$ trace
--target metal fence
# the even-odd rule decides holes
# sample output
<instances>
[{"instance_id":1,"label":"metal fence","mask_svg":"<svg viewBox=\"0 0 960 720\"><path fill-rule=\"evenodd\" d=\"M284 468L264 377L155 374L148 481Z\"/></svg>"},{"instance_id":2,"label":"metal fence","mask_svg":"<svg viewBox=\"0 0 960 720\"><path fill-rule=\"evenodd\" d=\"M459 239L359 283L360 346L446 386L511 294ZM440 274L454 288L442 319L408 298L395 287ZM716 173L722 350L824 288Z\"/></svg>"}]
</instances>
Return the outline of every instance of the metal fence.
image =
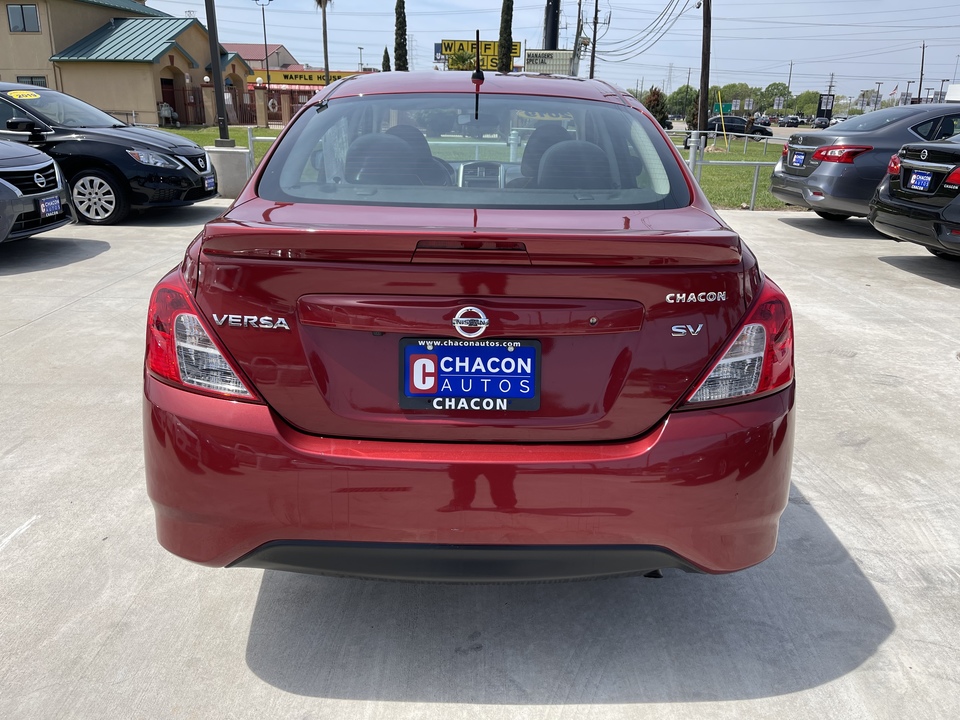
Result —
<instances>
[{"instance_id":1,"label":"metal fence","mask_svg":"<svg viewBox=\"0 0 960 720\"><path fill-rule=\"evenodd\" d=\"M754 167L754 174L749 206L750 211L755 209L760 173L761 168L775 166L777 161L739 161L705 160L704 156L707 142L711 135L715 147L719 133L708 133L702 136L700 131L694 130L689 135L687 164L699 183L704 165L723 167L737 167L741 168ZM754 135L737 135L729 132L726 137L743 138L745 153L749 142L760 140ZM764 144L763 154L766 154L771 137L764 136L762 140ZM781 149L781 142L775 142L776 148ZM685 139L688 134L684 133Z\"/></svg>"}]
</instances>

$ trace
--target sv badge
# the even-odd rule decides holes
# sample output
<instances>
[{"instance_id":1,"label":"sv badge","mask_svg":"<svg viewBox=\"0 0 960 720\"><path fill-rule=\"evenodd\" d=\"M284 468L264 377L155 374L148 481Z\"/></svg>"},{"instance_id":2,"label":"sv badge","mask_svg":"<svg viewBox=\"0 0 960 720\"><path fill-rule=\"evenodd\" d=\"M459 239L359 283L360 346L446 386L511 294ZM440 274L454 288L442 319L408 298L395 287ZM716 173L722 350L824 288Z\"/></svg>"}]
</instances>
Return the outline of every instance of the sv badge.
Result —
<instances>
[{"instance_id":1,"label":"sv badge","mask_svg":"<svg viewBox=\"0 0 960 720\"><path fill-rule=\"evenodd\" d=\"M683 337L689 335L695 336L699 334L703 328L703 324L700 324L695 327L688 324L686 325L678 325L672 326L672 336L677 337Z\"/></svg>"}]
</instances>

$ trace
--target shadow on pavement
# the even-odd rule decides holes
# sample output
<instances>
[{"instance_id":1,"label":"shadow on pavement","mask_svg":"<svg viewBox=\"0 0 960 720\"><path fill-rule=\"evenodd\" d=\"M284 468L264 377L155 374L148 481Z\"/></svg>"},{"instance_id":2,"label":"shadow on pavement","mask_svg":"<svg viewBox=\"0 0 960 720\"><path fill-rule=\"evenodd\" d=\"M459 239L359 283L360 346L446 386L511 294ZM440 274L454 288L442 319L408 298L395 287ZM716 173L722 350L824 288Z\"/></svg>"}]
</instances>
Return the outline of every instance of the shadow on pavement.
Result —
<instances>
[{"instance_id":1,"label":"shadow on pavement","mask_svg":"<svg viewBox=\"0 0 960 720\"><path fill-rule=\"evenodd\" d=\"M443 703L568 705L749 699L787 694L828 683L854 670L872 656L895 627L885 605L840 542L803 497L794 491L782 520L779 549L771 559L753 569L727 576L688 575L670 570L663 579L630 578L561 584L478 586L411 584L336 579L265 571L252 621L247 649L247 664L259 678L287 692L323 698Z\"/></svg>"},{"instance_id":2,"label":"shadow on pavement","mask_svg":"<svg viewBox=\"0 0 960 720\"><path fill-rule=\"evenodd\" d=\"M131 216L122 226L139 227L183 227L193 225L200 226L223 213L229 206L232 201L219 199L209 202L202 202L191 206L171 208L151 208L138 215Z\"/></svg>"},{"instance_id":3,"label":"shadow on pavement","mask_svg":"<svg viewBox=\"0 0 960 720\"><path fill-rule=\"evenodd\" d=\"M779 221L796 229L824 237L858 239L881 240L891 243L895 241L876 230L863 218L851 218L847 220L838 222L825 220L811 212L777 218Z\"/></svg>"},{"instance_id":4,"label":"shadow on pavement","mask_svg":"<svg viewBox=\"0 0 960 720\"><path fill-rule=\"evenodd\" d=\"M899 269L930 280L955 288L960 288L960 261L952 261L935 257L931 254L918 256L914 255L904 256L888 256L878 257L880 261Z\"/></svg>"},{"instance_id":5,"label":"shadow on pavement","mask_svg":"<svg viewBox=\"0 0 960 720\"><path fill-rule=\"evenodd\" d=\"M110 245L107 241L65 238L58 238L55 232L47 235L31 237L27 239L8 243L0 243L0 276L11 275L40 271L65 266L92 258L110 249Z\"/></svg>"}]
</instances>

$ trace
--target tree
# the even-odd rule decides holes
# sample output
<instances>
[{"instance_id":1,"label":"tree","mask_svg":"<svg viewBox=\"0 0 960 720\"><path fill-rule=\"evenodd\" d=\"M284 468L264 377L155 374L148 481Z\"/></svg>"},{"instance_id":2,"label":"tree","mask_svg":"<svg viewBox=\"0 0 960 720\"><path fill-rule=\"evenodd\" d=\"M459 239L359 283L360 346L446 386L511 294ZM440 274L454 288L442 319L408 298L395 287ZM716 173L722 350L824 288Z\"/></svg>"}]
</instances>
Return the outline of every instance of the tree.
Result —
<instances>
[{"instance_id":1,"label":"tree","mask_svg":"<svg viewBox=\"0 0 960 720\"><path fill-rule=\"evenodd\" d=\"M382 64L382 72L391 72L391 65L390 56L387 47L385 47L383 55Z\"/></svg>"},{"instance_id":2,"label":"tree","mask_svg":"<svg viewBox=\"0 0 960 720\"><path fill-rule=\"evenodd\" d=\"M475 54L465 49L459 50L447 57L448 70L475 70Z\"/></svg>"},{"instance_id":3,"label":"tree","mask_svg":"<svg viewBox=\"0 0 960 720\"><path fill-rule=\"evenodd\" d=\"M499 38L498 69L500 73L509 73L513 70L512 42L512 30L513 0L503 0L501 15L500 33Z\"/></svg>"},{"instance_id":4,"label":"tree","mask_svg":"<svg viewBox=\"0 0 960 720\"><path fill-rule=\"evenodd\" d=\"M325 84L329 86L330 80L328 46L328 41L326 15L326 10L329 5L332 5L332 0L315 0L316 6L320 8L321 13L322 37L324 64L324 74Z\"/></svg>"},{"instance_id":5,"label":"tree","mask_svg":"<svg viewBox=\"0 0 960 720\"><path fill-rule=\"evenodd\" d=\"M815 115L820 102L820 91L809 90L798 94L792 103L796 113L805 116Z\"/></svg>"},{"instance_id":6,"label":"tree","mask_svg":"<svg viewBox=\"0 0 960 720\"><path fill-rule=\"evenodd\" d=\"M782 98L784 104L777 111L782 112L791 106L792 95L786 83L776 82L768 85L761 93L758 107L762 112L767 113L774 110L775 102L776 98Z\"/></svg>"},{"instance_id":7,"label":"tree","mask_svg":"<svg viewBox=\"0 0 960 720\"><path fill-rule=\"evenodd\" d=\"M666 102L669 115L677 115L686 116L689 110L689 104L697 93L697 89L689 85L684 85L679 88L668 96Z\"/></svg>"},{"instance_id":8,"label":"tree","mask_svg":"<svg viewBox=\"0 0 960 720\"><path fill-rule=\"evenodd\" d=\"M661 89L655 86L652 86L642 101L644 105L662 127L666 127L668 117L666 99Z\"/></svg>"},{"instance_id":9,"label":"tree","mask_svg":"<svg viewBox=\"0 0 960 720\"><path fill-rule=\"evenodd\" d=\"M691 99L686 116L686 123L688 128L696 129L699 125L699 90L697 90Z\"/></svg>"},{"instance_id":10,"label":"tree","mask_svg":"<svg viewBox=\"0 0 960 720\"><path fill-rule=\"evenodd\" d=\"M394 62L395 70L400 71L409 71L407 48L407 32L404 0L397 0L395 13L396 19Z\"/></svg>"}]
</instances>

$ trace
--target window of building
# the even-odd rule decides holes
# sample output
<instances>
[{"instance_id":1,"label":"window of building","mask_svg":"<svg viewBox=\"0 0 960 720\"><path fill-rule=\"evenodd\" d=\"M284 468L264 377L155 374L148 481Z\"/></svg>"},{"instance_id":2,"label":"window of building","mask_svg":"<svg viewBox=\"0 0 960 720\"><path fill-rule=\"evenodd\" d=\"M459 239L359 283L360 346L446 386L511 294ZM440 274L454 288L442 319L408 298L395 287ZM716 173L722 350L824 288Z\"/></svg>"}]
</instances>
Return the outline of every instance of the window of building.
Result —
<instances>
[{"instance_id":1,"label":"window of building","mask_svg":"<svg viewBox=\"0 0 960 720\"><path fill-rule=\"evenodd\" d=\"M29 4L7 4L7 11L9 27L11 32L40 32L38 8L37 5Z\"/></svg>"},{"instance_id":2,"label":"window of building","mask_svg":"<svg viewBox=\"0 0 960 720\"><path fill-rule=\"evenodd\" d=\"M34 85L40 87L48 87L46 77L44 76L17 76L16 81L18 83Z\"/></svg>"}]
</instances>

